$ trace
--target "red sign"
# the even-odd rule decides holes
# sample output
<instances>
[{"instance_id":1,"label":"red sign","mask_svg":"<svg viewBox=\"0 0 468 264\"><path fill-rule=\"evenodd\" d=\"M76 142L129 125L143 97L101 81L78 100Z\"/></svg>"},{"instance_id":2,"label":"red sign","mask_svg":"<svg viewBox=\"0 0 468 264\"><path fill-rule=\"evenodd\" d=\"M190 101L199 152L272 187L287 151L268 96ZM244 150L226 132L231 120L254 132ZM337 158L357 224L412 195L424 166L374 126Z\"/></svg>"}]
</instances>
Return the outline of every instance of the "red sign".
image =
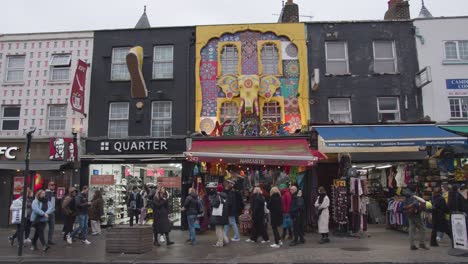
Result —
<instances>
[{"instance_id":1,"label":"red sign","mask_svg":"<svg viewBox=\"0 0 468 264\"><path fill-rule=\"evenodd\" d=\"M49 159L51 160L64 161L64 160L69 161L75 161L75 160L77 156L77 149L73 141L73 138L52 138L50 139L49 154Z\"/></svg>"},{"instance_id":2,"label":"red sign","mask_svg":"<svg viewBox=\"0 0 468 264\"><path fill-rule=\"evenodd\" d=\"M24 177L14 177L13 192L13 196L14 194L15 200L17 198L21 195L23 191L24 181Z\"/></svg>"},{"instance_id":3,"label":"red sign","mask_svg":"<svg viewBox=\"0 0 468 264\"><path fill-rule=\"evenodd\" d=\"M113 185L115 184L114 175L91 175L90 185Z\"/></svg>"},{"instance_id":4,"label":"red sign","mask_svg":"<svg viewBox=\"0 0 468 264\"><path fill-rule=\"evenodd\" d=\"M86 74L88 66L87 63L79 59L73 82L70 100L71 105L73 110L81 113L85 116L85 90Z\"/></svg>"},{"instance_id":5,"label":"red sign","mask_svg":"<svg viewBox=\"0 0 468 264\"><path fill-rule=\"evenodd\" d=\"M159 186L167 188L181 188L181 177L159 177L157 178L158 186Z\"/></svg>"}]
</instances>

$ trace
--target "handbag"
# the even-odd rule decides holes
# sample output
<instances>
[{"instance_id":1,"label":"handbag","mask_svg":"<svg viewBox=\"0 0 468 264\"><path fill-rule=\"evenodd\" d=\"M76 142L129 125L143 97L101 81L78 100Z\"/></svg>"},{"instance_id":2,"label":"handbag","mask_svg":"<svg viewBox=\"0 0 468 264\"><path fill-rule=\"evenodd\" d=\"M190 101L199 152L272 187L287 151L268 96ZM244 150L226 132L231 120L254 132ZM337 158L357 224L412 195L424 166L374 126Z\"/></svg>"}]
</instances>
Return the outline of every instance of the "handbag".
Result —
<instances>
[{"instance_id":1,"label":"handbag","mask_svg":"<svg viewBox=\"0 0 468 264\"><path fill-rule=\"evenodd\" d=\"M220 205L216 208L213 208L212 215L213 216L222 216L223 212L223 209L224 205L220 197L219 196L220 201Z\"/></svg>"},{"instance_id":2,"label":"handbag","mask_svg":"<svg viewBox=\"0 0 468 264\"><path fill-rule=\"evenodd\" d=\"M21 224L21 220L22 218L21 216L22 214L21 210L14 210L12 211L11 220L11 224Z\"/></svg>"}]
</instances>

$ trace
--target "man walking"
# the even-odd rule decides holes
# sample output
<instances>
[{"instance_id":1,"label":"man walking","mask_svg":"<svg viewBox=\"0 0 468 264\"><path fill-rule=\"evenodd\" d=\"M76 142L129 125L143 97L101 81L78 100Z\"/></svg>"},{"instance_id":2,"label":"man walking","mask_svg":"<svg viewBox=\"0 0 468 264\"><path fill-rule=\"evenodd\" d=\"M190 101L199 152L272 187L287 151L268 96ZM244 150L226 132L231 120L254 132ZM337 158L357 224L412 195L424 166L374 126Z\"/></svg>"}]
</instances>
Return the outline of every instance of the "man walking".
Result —
<instances>
[{"instance_id":1,"label":"man walking","mask_svg":"<svg viewBox=\"0 0 468 264\"><path fill-rule=\"evenodd\" d=\"M420 201L415 198L415 186L410 186L404 195L405 195L406 199L404 203L403 209L408 219L409 223L409 228L410 250L417 250L418 248L414 243L415 239L416 233L417 232L419 236L419 248L423 249L426 250L430 250L425 244L425 234L424 225L422 220L421 213Z\"/></svg>"},{"instance_id":2,"label":"man walking","mask_svg":"<svg viewBox=\"0 0 468 264\"><path fill-rule=\"evenodd\" d=\"M189 240L188 241L186 241L191 243L191 245L196 245L196 235L195 224L197 219L197 215L202 211L202 207L201 209L200 206L198 199L197 191L193 188L189 188L189 196L186 198L183 209L186 213L189 230L189 234L190 236Z\"/></svg>"},{"instance_id":3,"label":"man walking","mask_svg":"<svg viewBox=\"0 0 468 264\"><path fill-rule=\"evenodd\" d=\"M72 233L67 236L67 243L72 245L73 238L77 235L81 233L82 237L82 242L87 245L91 244L91 242L87 240L88 226L88 210L91 203L88 200L88 194L89 190L87 186L84 186L81 193L76 196L75 200L76 212L77 216L76 217L79 225L77 229L75 229Z\"/></svg>"},{"instance_id":4,"label":"man walking","mask_svg":"<svg viewBox=\"0 0 468 264\"><path fill-rule=\"evenodd\" d=\"M50 212L49 217L47 222L48 226L48 240L47 244L50 245L55 245L55 243L53 239L55 228L55 211L56 199L55 190L56 186L54 181L50 181L48 184L48 187L45 192L47 200L52 204L52 209Z\"/></svg>"},{"instance_id":5,"label":"man walking","mask_svg":"<svg viewBox=\"0 0 468 264\"><path fill-rule=\"evenodd\" d=\"M295 246L299 244L305 244L303 225L303 217L304 205L304 201L296 186L293 186L289 189L292 195L292 199L290 207L290 215L293 221L293 225L294 239L290 244L290 246Z\"/></svg>"},{"instance_id":6,"label":"man walking","mask_svg":"<svg viewBox=\"0 0 468 264\"><path fill-rule=\"evenodd\" d=\"M243 203L241 195L234 188L235 182L229 179L226 183L225 193L227 194L228 214L228 218L229 224L224 226L224 231L226 236L229 237L230 226L234 232L234 237L230 240L234 242L239 242L240 238L239 231L237 223L237 218L240 212L243 208Z\"/></svg>"}]
</instances>

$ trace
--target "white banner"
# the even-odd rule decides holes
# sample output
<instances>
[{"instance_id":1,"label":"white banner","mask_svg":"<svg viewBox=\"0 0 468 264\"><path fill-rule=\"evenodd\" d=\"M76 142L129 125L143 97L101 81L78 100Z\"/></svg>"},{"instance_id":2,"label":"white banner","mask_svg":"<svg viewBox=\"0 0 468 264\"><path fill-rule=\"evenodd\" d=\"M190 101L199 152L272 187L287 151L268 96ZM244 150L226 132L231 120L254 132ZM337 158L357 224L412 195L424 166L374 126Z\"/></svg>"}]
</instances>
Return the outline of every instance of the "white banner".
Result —
<instances>
[{"instance_id":1,"label":"white banner","mask_svg":"<svg viewBox=\"0 0 468 264\"><path fill-rule=\"evenodd\" d=\"M466 222L466 216L463 214L451 214L452 231L454 244L454 248L468 251L468 238Z\"/></svg>"}]
</instances>

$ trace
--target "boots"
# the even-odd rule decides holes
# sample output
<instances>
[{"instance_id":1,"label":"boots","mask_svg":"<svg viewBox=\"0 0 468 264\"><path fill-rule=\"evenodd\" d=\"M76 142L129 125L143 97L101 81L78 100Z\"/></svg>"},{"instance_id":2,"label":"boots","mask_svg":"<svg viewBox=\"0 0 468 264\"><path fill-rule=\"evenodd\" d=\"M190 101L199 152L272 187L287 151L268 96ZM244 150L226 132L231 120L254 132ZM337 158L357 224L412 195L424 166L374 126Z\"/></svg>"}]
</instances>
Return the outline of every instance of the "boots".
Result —
<instances>
[{"instance_id":1,"label":"boots","mask_svg":"<svg viewBox=\"0 0 468 264\"><path fill-rule=\"evenodd\" d=\"M170 241L169 234L165 234L166 238L166 245L169 246L174 244L174 242Z\"/></svg>"}]
</instances>

